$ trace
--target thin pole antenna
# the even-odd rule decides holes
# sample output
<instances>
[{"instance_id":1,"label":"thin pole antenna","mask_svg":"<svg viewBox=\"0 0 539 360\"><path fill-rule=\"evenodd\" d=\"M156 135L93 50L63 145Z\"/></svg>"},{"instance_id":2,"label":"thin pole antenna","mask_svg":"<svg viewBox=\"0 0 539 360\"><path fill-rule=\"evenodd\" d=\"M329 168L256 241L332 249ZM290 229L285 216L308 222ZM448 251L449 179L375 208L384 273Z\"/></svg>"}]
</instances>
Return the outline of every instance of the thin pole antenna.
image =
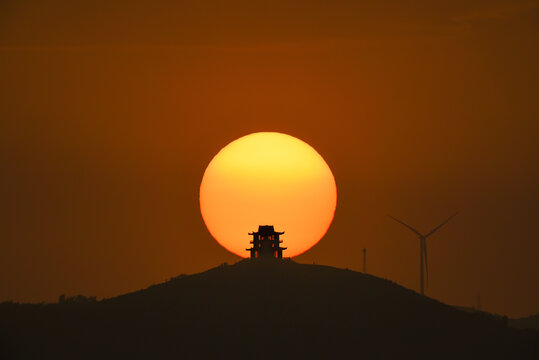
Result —
<instances>
[{"instance_id":1,"label":"thin pole antenna","mask_svg":"<svg viewBox=\"0 0 539 360\"><path fill-rule=\"evenodd\" d=\"M478 293L477 296L477 309L478 311L482 311L481 298L480 293Z\"/></svg>"},{"instance_id":2,"label":"thin pole antenna","mask_svg":"<svg viewBox=\"0 0 539 360\"><path fill-rule=\"evenodd\" d=\"M366 265L366 248L363 248L363 273L367 274Z\"/></svg>"}]
</instances>

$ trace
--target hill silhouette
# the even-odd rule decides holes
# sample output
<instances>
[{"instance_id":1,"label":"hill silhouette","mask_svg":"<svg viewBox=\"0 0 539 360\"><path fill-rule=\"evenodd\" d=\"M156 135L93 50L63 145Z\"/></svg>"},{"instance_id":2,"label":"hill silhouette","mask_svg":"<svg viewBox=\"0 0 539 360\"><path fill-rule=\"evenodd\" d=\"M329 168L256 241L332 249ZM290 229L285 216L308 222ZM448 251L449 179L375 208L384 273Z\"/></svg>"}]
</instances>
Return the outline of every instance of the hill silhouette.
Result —
<instances>
[{"instance_id":1,"label":"hill silhouette","mask_svg":"<svg viewBox=\"0 0 539 360\"><path fill-rule=\"evenodd\" d=\"M530 316L516 319L509 319L509 325L515 327L515 328L528 329L534 329L539 331L539 314L535 314Z\"/></svg>"},{"instance_id":2,"label":"hill silhouette","mask_svg":"<svg viewBox=\"0 0 539 360\"><path fill-rule=\"evenodd\" d=\"M348 358L391 359L398 357L413 357L417 359L533 359L539 355L539 333L533 330L522 330L508 327L505 319L466 312L423 296L387 280L356 272L327 266L299 264L292 261L253 261L245 260L232 265L223 265L199 274L181 276L143 290L100 301L68 301L57 304L25 304L5 303L0 306L0 324L3 358L109 359L124 358L156 359L167 358L244 358L265 359Z\"/></svg>"}]
</instances>

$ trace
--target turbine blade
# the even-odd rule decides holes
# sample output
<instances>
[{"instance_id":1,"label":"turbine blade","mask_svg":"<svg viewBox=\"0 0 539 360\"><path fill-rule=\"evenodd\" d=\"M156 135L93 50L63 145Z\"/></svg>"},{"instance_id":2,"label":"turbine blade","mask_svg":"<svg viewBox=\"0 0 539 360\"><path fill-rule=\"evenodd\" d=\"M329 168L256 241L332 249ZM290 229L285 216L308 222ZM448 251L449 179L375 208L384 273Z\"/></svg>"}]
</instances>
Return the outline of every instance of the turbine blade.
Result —
<instances>
[{"instance_id":1,"label":"turbine blade","mask_svg":"<svg viewBox=\"0 0 539 360\"><path fill-rule=\"evenodd\" d=\"M452 215L439 225L426 235L425 234L425 238L429 237L431 235L441 228L443 226L448 222L459 213L456 213Z\"/></svg>"},{"instance_id":2,"label":"turbine blade","mask_svg":"<svg viewBox=\"0 0 539 360\"><path fill-rule=\"evenodd\" d=\"M427 249L426 244L426 240L427 239L423 238L423 248L425 264L426 284L425 282L427 288L428 286L428 281L429 277L428 268Z\"/></svg>"},{"instance_id":3,"label":"turbine blade","mask_svg":"<svg viewBox=\"0 0 539 360\"><path fill-rule=\"evenodd\" d=\"M404 226L411 230L421 237L423 236L420 232L415 229L407 224L401 221L390 215L388 215L388 217L399 223Z\"/></svg>"}]
</instances>

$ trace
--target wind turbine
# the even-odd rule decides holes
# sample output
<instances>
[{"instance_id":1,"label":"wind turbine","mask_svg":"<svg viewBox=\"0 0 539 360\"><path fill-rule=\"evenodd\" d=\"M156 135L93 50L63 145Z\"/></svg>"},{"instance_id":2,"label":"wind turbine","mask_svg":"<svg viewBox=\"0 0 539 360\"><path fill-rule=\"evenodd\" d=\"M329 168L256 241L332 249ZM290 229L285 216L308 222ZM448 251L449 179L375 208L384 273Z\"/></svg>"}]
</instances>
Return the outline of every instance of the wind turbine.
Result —
<instances>
[{"instance_id":1,"label":"wind turbine","mask_svg":"<svg viewBox=\"0 0 539 360\"><path fill-rule=\"evenodd\" d=\"M426 274L426 281L428 285L428 267L427 254L426 239L433 234L458 214L456 213L452 215L431 231L425 235L422 234L411 226L392 216L387 215L392 219L406 227L418 235L420 240L420 293L424 296L424 271Z\"/></svg>"}]
</instances>

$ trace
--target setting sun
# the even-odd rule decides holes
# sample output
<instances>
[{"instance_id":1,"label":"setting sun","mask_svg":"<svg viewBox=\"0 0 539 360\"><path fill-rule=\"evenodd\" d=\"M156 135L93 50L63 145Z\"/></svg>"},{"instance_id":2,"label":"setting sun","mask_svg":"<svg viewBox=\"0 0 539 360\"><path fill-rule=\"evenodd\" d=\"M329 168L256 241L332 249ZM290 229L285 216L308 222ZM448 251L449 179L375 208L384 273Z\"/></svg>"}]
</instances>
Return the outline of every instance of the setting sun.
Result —
<instances>
[{"instance_id":1,"label":"setting sun","mask_svg":"<svg viewBox=\"0 0 539 360\"><path fill-rule=\"evenodd\" d=\"M311 248L324 236L332 221L336 207L337 195L335 179L329 167L320 154L308 144L292 136L273 132L261 132L248 135L238 139L225 146L210 162L204 174L200 188L200 204L202 216L212 236L226 249L242 257L248 257L249 238L248 233L257 230L259 225L274 225L276 230L286 232L282 237L286 248L284 256L289 257L297 256Z\"/></svg>"}]
</instances>

